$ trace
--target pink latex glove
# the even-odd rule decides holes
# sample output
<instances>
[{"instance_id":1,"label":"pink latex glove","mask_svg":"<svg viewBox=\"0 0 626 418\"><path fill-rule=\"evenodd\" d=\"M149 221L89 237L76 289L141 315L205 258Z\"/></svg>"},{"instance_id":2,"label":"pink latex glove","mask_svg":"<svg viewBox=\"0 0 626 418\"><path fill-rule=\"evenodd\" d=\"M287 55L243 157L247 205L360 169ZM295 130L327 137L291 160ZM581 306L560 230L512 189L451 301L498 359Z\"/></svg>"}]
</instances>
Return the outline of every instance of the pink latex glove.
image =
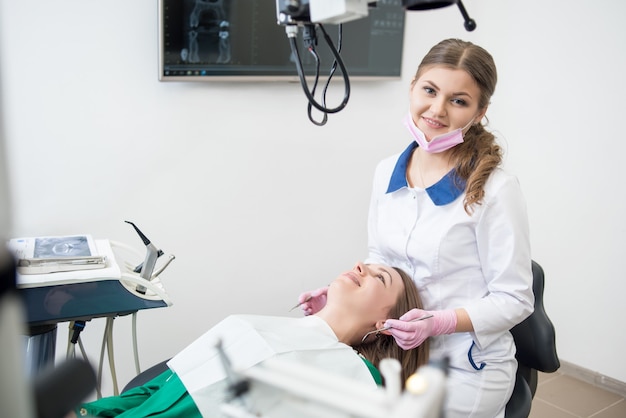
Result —
<instances>
[{"instance_id":1,"label":"pink latex glove","mask_svg":"<svg viewBox=\"0 0 626 418\"><path fill-rule=\"evenodd\" d=\"M429 311L418 309L413 309L403 315L398 320L392 319L388 319L384 325L391 327L388 331L394 338L399 347L405 350L412 349L422 344L428 337L454 333L457 325L457 318L455 310ZM414 322L406 322L413 319L422 317L432 313L432 318Z\"/></svg>"},{"instance_id":2,"label":"pink latex glove","mask_svg":"<svg viewBox=\"0 0 626 418\"><path fill-rule=\"evenodd\" d=\"M318 312L326 305L327 300L327 296L328 286L311 291L302 293L299 297L298 301L303 312L305 316L312 315Z\"/></svg>"}]
</instances>

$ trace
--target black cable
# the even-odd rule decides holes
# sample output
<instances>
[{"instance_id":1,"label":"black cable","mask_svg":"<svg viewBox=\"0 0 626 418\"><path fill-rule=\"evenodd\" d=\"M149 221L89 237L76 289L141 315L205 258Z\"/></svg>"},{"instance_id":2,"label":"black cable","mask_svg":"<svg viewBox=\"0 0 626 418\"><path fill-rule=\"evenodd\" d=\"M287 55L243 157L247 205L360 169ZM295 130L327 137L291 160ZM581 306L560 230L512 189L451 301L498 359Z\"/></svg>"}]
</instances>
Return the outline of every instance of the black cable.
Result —
<instances>
[{"instance_id":1,"label":"black cable","mask_svg":"<svg viewBox=\"0 0 626 418\"><path fill-rule=\"evenodd\" d=\"M78 341L81 332L82 332L86 325L85 321L77 320L72 325L71 330L72 328L72 333L71 338L70 340L72 344L76 344Z\"/></svg>"},{"instance_id":2,"label":"black cable","mask_svg":"<svg viewBox=\"0 0 626 418\"><path fill-rule=\"evenodd\" d=\"M313 86L311 90L311 94L314 98L319 80L320 66L320 58L316 50L317 42L317 36L315 24L305 24L303 28L303 44L312 56L315 62L315 76ZM313 118L312 111L312 105L309 101L307 108L308 119L317 126L321 126L325 124L327 120L327 114L323 113L324 116L322 122L318 122ZM326 107L324 98L323 97L322 105Z\"/></svg>"},{"instance_id":3,"label":"black cable","mask_svg":"<svg viewBox=\"0 0 626 418\"><path fill-rule=\"evenodd\" d=\"M303 90L310 104L323 113L336 113L342 110L347 104L350 94L350 86L348 74L342 59L334 46L333 42L324 29L322 25L318 24L318 25L322 30L325 39L334 57L338 64L343 75L345 90L343 100L339 106L331 109L319 104L311 94L308 87L303 69L302 63L297 44L295 35L291 35L288 31L288 37L291 49L296 59L296 67Z\"/></svg>"},{"instance_id":4,"label":"black cable","mask_svg":"<svg viewBox=\"0 0 626 418\"><path fill-rule=\"evenodd\" d=\"M311 94L314 98L317 87L319 79L320 60L319 56L316 51L313 47L309 47L309 51L314 58L316 66L315 76L313 86L311 90ZM309 102L307 106L307 112L309 120L317 126L321 126L325 124L327 120L327 113L323 113L323 117L322 122L319 122L314 119L312 113L312 104ZM323 96L322 101L322 106L326 106L325 102L325 98Z\"/></svg>"},{"instance_id":5,"label":"black cable","mask_svg":"<svg viewBox=\"0 0 626 418\"><path fill-rule=\"evenodd\" d=\"M323 92L323 99L325 102L325 98L326 92L330 84L332 78L337 68L337 60L334 60L329 75L328 79ZM342 28L343 30L343 26L341 23L338 27L338 34L337 51L339 54L341 53L343 33ZM324 30L323 27L322 30Z\"/></svg>"},{"instance_id":6,"label":"black cable","mask_svg":"<svg viewBox=\"0 0 626 418\"><path fill-rule=\"evenodd\" d=\"M322 106L326 107L326 95L331 82L338 65L336 58L332 64L330 72L322 92ZM321 122L315 121L312 116L312 105L309 101L307 109L309 118L311 122L318 126L322 126L326 124L328 119L328 114L324 112L323 117ZM342 46L342 31L343 25L339 23L338 28L338 32L337 51L340 55ZM319 62L317 67L318 67L317 71L319 74ZM315 94L315 89L313 89L313 97ZM317 76L316 81L317 83Z\"/></svg>"},{"instance_id":7,"label":"black cable","mask_svg":"<svg viewBox=\"0 0 626 418\"><path fill-rule=\"evenodd\" d=\"M346 87L344 97L344 108L349 99L350 93L350 89L349 76L342 59L340 53L342 45L342 26L344 25L339 24L339 31L338 44L337 48L335 48L332 40L326 31L323 25L319 24L319 27L322 31L325 39L329 47L333 52L335 58L324 90L323 99L325 103L325 95L328 88L330 84L331 79L337 69L337 65L339 65L343 76Z\"/></svg>"}]
</instances>

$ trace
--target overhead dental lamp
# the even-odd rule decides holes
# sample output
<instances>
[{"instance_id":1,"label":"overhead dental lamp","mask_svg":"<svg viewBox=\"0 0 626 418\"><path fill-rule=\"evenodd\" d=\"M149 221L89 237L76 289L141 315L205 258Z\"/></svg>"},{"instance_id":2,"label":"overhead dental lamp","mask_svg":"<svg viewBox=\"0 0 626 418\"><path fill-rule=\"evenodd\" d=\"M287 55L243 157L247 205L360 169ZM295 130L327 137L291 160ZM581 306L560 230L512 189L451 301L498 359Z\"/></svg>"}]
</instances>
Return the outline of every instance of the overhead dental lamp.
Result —
<instances>
[{"instance_id":1,"label":"overhead dental lamp","mask_svg":"<svg viewBox=\"0 0 626 418\"><path fill-rule=\"evenodd\" d=\"M339 112L346 107L350 94L350 87L349 76L340 55L342 34L341 30L342 24L350 21L367 17L369 8L376 8L378 1L358 0L276 0L277 24L284 26L291 48L300 81L304 92L308 100L308 114L310 121L321 127L327 122L328 114ZM316 52L317 40L316 32L319 27L327 44L334 58L334 62L322 93L322 103L318 102L314 97L319 77L319 57ZM418 11L436 9L457 4L464 20L464 26L467 31L472 31L476 29L476 22L470 18L461 0L402 0L402 7L408 11ZM296 40L300 28L303 28L303 41L306 48L314 57L317 65L313 83L313 89L309 89L303 67ZM344 82L344 97L340 104L333 108L327 107L325 97L328 86L338 66L341 71ZM339 25L339 35L337 48L325 30L323 24L334 24ZM316 121L311 114L313 106L323 114L322 121Z\"/></svg>"},{"instance_id":2,"label":"overhead dental lamp","mask_svg":"<svg viewBox=\"0 0 626 418\"><path fill-rule=\"evenodd\" d=\"M476 27L476 22L470 18L461 0L402 0L402 4L405 10L414 11L418 11L434 9L450 6L456 3L464 20L464 26L467 31L473 31Z\"/></svg>"}]
</instances>

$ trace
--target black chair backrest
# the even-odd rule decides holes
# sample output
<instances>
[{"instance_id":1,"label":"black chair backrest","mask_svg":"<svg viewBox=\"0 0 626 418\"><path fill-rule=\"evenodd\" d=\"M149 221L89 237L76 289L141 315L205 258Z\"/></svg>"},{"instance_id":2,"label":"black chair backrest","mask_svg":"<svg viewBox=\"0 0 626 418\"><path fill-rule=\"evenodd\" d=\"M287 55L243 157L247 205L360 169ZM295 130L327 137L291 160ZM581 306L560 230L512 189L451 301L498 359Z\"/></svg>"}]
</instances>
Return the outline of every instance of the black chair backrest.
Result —
<instances>
[{"instance_id":1,"label":"black chair backrest","mask_svg":"<svg viewBox=\"0 0 626 418\"><path fill-rule=\"evenodd\" d=\"M557 355L555 339L555 329L551 321L546 314L543 303L544 283L544 272L541 266L533 260L532 262L533 282L533 289L535 297L534 312L524 321L511 329L517 349L517 358L520 363L533 369L548 373L554 372L561 366Z\"/></svg>"}]
</instances>

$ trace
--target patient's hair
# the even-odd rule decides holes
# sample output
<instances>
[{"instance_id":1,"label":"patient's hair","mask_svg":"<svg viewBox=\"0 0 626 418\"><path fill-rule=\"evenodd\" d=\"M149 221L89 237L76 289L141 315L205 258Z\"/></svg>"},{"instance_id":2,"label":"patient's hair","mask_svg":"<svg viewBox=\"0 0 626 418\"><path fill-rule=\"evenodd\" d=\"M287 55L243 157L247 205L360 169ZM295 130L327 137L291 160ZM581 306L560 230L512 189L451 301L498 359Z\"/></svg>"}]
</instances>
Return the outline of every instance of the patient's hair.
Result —
<instances>
[{"instance_id":1,"label":"patient's hair","mask_svg":"<svg viewBox=\"0 0 626 418\"><path fill-rule=\"evenodd\" d=\"M402 367L401 377L403 385L407 378L416 371L418 367L424 364L428 361L428 351L429 341L428 339L417 348L410 350L404 350L397 345L393 337L389 335L385 335L381 333L375 339L371 337L364 343L354 347L354 348L378 368L381 360L387 358L393 358L399 361ZM422 302L415 284L408 274L399 268L393 267L402 277L405 291L401 293L395 305L389 313L389 318L398 318L405 313L412 309L416 308L423 309Z\"/></svg>"}]
</instances>

